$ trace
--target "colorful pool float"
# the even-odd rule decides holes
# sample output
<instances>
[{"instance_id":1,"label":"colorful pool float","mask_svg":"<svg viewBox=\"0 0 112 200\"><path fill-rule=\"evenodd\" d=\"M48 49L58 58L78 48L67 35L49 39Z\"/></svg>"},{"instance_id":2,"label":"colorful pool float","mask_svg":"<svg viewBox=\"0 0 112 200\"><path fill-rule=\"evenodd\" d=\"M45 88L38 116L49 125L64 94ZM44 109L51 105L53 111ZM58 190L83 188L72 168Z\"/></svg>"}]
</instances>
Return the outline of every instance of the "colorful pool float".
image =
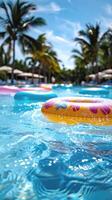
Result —
<instances>
[{"instance_id":1,"label":"colorful pool float","mask_svg":"<svg viewBox=\"0 0 112 200\"><path fill-rule=\"evenodd\" d=\"M79 91L80 94L91 95L108 95L109 93L109 91L108 90L104 88L91 87L89 88L84 88Z\"/></svg>"},{"instance_id":2,"label":"colorful pool float","mask_svg":"<svg viewBox=\"0 0 112 200\"><path fill-rule=\"evenodd\" d=\"M19 88L15 86L9 86L5 85L7 86L0 86L0 94L8 94L15 93L19 91Z\"/></svg>"},{"instance_id":3,"label":"colorful pool float","mask_svg":"<svg viewBox=\"0 0 112 200\"><path fill-rule=\"evenodd\" d=\"M57 97L57 95L56 94L52 92L40 91L20 91L22 92L17 92L14 97L14 99L19 100L28 100L41 101L45 101L49 99Z\"/></svg>"},{"instance_id":4,"label":"colorful pool float","mask_svg":"<svg viewBox=\"0 0 112 200\"><path fill-rule=\"evenodd\" d=\"M69 124L88 123L90 123L94 125L112 125L112 100L96 98L92 98L76 97L68 97L64 98L55 98L50 100L43 104L42 109L41 109L45 116L51 120L51 121L58 122L63 122Z\"/></svg>"},{"instance_id":5,"label":"colorful pool float","mask_svg":"<svg viewBox=\"0 0 112 200\"><path fill-rule=\"evenodd\" d=\"M40 84L39 87L47 90L48 91L52 90L52 84Z\"/></svg>"},{"instance_id":6,"label":"colorful pool float","mask_svg":"<svg viewBox=\"0 0 112 200\"><path fill-rule=\"evenodd\" d=\"M48 90L48 89L40 87L23 87L19 88L21 87L11 86L6 86L8 85L4 86L0 86L0 94L7 94L5 95L10 94L15 94L16 92L25 91L40 91L47 92Z\"/></svg>"}]
</instances>

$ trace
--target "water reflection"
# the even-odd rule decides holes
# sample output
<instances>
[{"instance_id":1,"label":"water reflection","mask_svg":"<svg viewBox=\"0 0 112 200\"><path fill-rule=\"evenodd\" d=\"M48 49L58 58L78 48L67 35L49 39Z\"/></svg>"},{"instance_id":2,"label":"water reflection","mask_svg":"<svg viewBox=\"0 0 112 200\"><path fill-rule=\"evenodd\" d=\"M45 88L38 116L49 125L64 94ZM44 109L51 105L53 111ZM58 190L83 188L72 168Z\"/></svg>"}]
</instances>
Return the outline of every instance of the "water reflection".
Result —
<instances>
[{"instance_id":1,"label":"water reflection","mask_svg":"<svg viewBox=\"0 0 112 200\"><path fill-rule=\"evenodd\" d=\"M75 126L71 126L53 123L46 120L40 113L41 104L30 103L18 103L8 98L1 102L0 101L1 114L0 118L1 124L0 132L1 137L0 144L0 200L50 200L101 200L112 200L112 148L112 139L111 135L112 131L112 127L91 126L90 124L80 124Z\"/></svg>"}]
</instances>

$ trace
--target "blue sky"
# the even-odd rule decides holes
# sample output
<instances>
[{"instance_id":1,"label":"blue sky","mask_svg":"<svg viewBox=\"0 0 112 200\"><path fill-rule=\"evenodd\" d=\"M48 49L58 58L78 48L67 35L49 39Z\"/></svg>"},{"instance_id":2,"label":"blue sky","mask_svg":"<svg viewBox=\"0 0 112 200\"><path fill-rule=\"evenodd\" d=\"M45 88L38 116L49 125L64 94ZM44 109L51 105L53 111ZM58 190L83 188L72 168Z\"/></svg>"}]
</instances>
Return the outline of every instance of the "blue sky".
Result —
<instances>
[{"instance_id":1,"label":"blue sky","mask_svg":"<svg viewBox=\"0 0 112 200\"><path fill-rule=\"evenodd\" d=\"M36 16L42 17L46 20L47 24L47 25L41 28L33 28L31 35L35 37L44 32L46 34L48 41L52 43L59 56L59 59L61 59L63 63L66 68L74 68L73 61L71 58L71 53L72 49L77 47L77 45L73 41L74 38L78 36L78 31L85 28L85 24L90 23L94 24L98 21L101 25L101 32L105 31L106 29L112 25L112 0L37 0L33 0L37 5L37 10L35 13ZM18 55L20 55L19 48L18 51Z\"/></svg>"}]
</instances>

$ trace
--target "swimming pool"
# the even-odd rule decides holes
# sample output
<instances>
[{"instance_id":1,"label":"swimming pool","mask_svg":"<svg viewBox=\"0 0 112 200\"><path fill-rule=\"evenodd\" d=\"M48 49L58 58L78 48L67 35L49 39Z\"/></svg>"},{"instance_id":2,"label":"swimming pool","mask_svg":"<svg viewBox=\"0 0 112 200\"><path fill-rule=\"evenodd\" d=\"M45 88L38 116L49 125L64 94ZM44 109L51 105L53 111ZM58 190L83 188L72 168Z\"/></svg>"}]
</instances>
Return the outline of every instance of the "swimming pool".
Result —
<instances>
[{"instance_id":1,"label":"swimming pool","mask_svg":"<svg viewBox=\"0 0 112 200\"><path fill-rule=\"evenodd\" d=\"M103 127L101 126L93 126L89 124L80 124L73 126L53 123L49 121L41 114L40 109L43 103L37 102L22 102L14 100L13 96L5 95L1 95L0 98L0 200L75 200L112 200L112 126ZM79 96L80 87L76 87L69 89L54 89L54 92L60 96ZM103 97L112 99L112 93L110 88L109 94Z\"/></svg>"}]
</instances>

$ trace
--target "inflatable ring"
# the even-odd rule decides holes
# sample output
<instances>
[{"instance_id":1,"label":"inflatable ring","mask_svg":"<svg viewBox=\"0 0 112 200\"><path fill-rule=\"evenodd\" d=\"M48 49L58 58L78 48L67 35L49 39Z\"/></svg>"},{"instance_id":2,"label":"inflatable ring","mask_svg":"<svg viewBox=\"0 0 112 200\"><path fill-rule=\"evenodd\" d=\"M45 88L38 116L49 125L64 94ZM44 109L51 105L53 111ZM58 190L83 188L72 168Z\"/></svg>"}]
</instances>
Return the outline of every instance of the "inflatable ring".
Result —
<instances>
[{"instance_id":1,"label":"inflatable ring","mask_svg":"<svg viewBox=\"0 0 112 200\"><path fill-rule=\"evenodd\" d=\"M79 91L80 94L91 95L108 95L109 93L109 92L106 88L102 88L92 87L93 88L89 87L91 88L84 88Z\"/></svg>"},{"instance_id":2,"label":"inflatable ring","mask_svg":"<svg viewBox=\"0 0 112 200\"><path fill-rule=\"evenodd\" d=\"M0 94L14 94L18 92L27 91L34 91L38 92L43 91L44 92L48 92L48 89L39 87L27 87L29 86L25 87L21 87L21 88L14 86L0 86Z\"/></svg>"},{"instance_id":3,"label":"inflatable ring","mask_svg":"<svg viewBox=\"0 0 112 200\"><path fill-rule=\"evenodd\" d=\"M65 98L55 98L50 100L43 104L42 109L41 109L45 116L52 121L57 122L63 122L69 124L88 123L90 123L94 125L112 125L112 100L96 98L92 98L74 97L67 97Z\"/></svg>"},{"instance_id":4,"label":"inflatable ring","mask_svg":"<svg viewBox=\"0 0 112 200\"><path fill-rule=\"evenodd\" d=\"M49 92L45 91L47 92L39 91L20 91L22 92L17 92L14 97L14 99L19 100L29 100L34 101L32 100L37 101L39 102L40 101L45 101L49 99L57 97L57 95L56 94L52 92Z\"/></svg>"},{"instance_id":5,"label":"inflatable ring","mask_svg":"<svg viewBox=\"0 0 112 200\"><path fill-rule=\"evenodd\" d=\"M39 87L44 89L48 91L51 91L52 89L52 85L50 84L40 84L40 86Z\"/></svg>"}]
</instances>

